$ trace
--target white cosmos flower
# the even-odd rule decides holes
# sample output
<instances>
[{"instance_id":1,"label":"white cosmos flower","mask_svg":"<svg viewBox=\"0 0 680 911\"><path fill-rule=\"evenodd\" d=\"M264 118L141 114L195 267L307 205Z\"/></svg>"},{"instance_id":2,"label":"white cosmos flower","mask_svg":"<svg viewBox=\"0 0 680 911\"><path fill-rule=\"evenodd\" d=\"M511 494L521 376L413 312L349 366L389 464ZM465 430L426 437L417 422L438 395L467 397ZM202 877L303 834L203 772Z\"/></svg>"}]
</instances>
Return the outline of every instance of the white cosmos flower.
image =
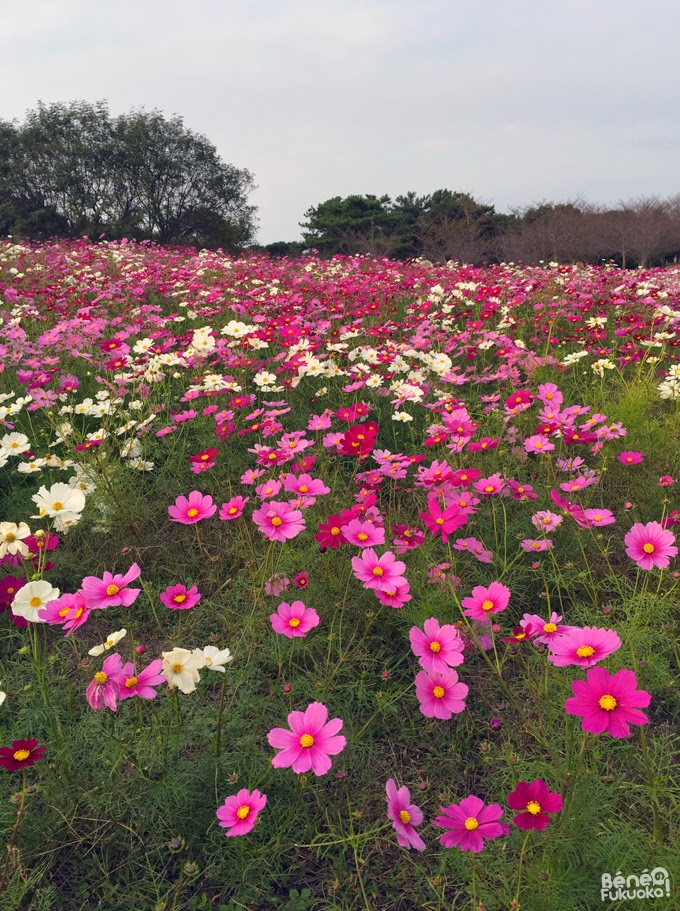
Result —
<instances>
[{"instance_id":1,"label":"white cosmos flower","mask_svg":"<svg viewBox=\"0 0 680 911\"><path fill-rule=\"evenodd\" d=\"M87 651L90 656L99 656L110 649L125 637L127 632L126 627L113 633L102 643Z\"/></svg>"},{"instance_id":2,"label":"white cosmos flower","mask_svg":"<svg viewBox=\"0 0 680 911\"><path fill-rule=\"evenodd\" d=\"M64 521L73 520L77 521L85 505L85 496L82 490L72 487L68 484L59 482L52 485L48 491L43 485L32 498L39 510L39 517L47 516L51 518L60 518Z\"/></svg>"},{"instance_id":3,"label":"white cosmos flower","mask_svg":"<svg viewBox=\"0 0 680 911\"><path fill-rule=\"evenodd\" d=\"M0 558L4 557L8 554L14 555L18 554L24 557L28 555L28 547L23 543L23 539L30 535L30 530L27 524L22 522L18 525L11 522L0 522Z\"/></svg>"},{"instance_id":4,"label":"white cosmos flower","mask_svg":"<svg viewBox=\"0 0 680 911\"><path fill-rule=\"evenodd\" d=\"M3 704L6 698L6 694L4 691L0 690L0 706Z\"/></svg>"},{"instance_id":5,"label":"white cosmos flower","mask_svg":"<svg viewBox=\"0 0 680 911\"><path fill-rule=\"evenodd\" d=\"M207 646L202 649L194 649L192 653L204 663L201 666L213 671L225 673L224 665L232 661L233 657L228 648L220 650L213 646Z\"/></svg>"},{"instance_id":6,"label":"white cosmos flower","mask_svg":"<svg viewBox=\"0 0 680 911\"><path fill-rule=\"evenodd\" d=\"M23 617L28 621L36 623L45 621L38 616L38 612L45 608L48 603L59 598L60 591L44 580L30 582L23 586L17 593L11 605L12 614Z\"/></svg>"},{"instance_id":7,"label":"white cosmos flower","mask_svg":"<svg viewBox=\"0 0 680 911\"><path fill-rule=\"evenodd\" d=\"M171 652L162 652L162 672L165 676L170 688L177 688L182 692L186 694L194 691L200 679L199 669L205 666L203 659L186 649L180 648L174 648Z\"/></svg>"},{"instance_id":8,"label":"white cosmos flower","mask_svg":"<svg viewBox=\"0 0 680 911\"><path fill-rule=\"evenodd\" d=\"M29 439L23 433L14 432L4 435L0 441L0 450L3 450L6 455L13 456L18 456L27 451L31 448Z\"/></svg>"}]
</instances>

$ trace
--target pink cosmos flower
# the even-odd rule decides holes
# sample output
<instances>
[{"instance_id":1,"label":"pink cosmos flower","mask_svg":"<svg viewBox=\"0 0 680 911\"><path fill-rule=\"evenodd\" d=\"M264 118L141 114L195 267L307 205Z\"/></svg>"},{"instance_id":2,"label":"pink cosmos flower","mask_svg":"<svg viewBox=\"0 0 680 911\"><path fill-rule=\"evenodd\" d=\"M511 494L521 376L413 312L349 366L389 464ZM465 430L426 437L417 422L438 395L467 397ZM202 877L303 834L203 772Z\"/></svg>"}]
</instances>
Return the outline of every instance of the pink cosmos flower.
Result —
<instances>
[{"instance_id":1,"label":"pink cosmos flower","mask_svg":"<svg viewBox=\"0 0 680 911\"><path fill-rule=\"evenodd\" d=\"M641 569L648 570L657 567L662 569L669 567L670 557L677 555L678 549L675 545L675 537L672 532L663 528L660 523L652 521L646 524L636 523L625 536L626 554L637 563Z\"/></svg>"},{"instance_id":2,"label":"pink cosmos flower","mask_svg":"<svg viewBox=\"0 0 680 911\"><path fill-rule=\"evenodd\" d=\"M102 609L119 606L129 607L138 597L141 589L125 587L141 575L141 568L134 562L125 575L104 572L102 579L92 576L85 577L82 582L82 589L88 609Z\"/></svg>"},{"instance_id":3,"label":"pink cosmos flower","mask_svg":"<svg viewBox=\"0 0 680 911\"><path fill-rule=\"evenodd\" d=\"M326 494L330 492L330 488L326 486L322 480L318 479L314 479L308 474L301 474L297 476L293 474L289 474L285 476L283 483L285 490L294 494L312 497L317 497Z\"/></svg>"},{"instance_id":4,"label":"pink cosmos flower","mask_svg":"<svg viewBox=\"0 0 680 911\"><path fill-rule=\"evenodd\" d=\"M453 503L448 504L442 509L436 497L429 497L427 503L428 511L419 513L420 517L435 537L441 535L443 543L448 543L448 536L467 523L467 517L461 510L459 506Z\"/></svg>"},{"instance_id":5,"label":"pink cosmos flower","mask_svg":"<svg viewBox=\"0 0 680 911\"><path fill-rule=\"evenodd\" d=\"M435 618L430 618L424 621L423 631L415 625L410 629L409 636L413 653L418 657L421 667L430 674L439 673L445 673L448 668L458 666L464 662L463 650L464 642L457 629L451 625L440 626L439 621Z\"/></svg>"},{"instance_id":6,"label":"pink cosmos flower","mask_svg":"<svg viewBox=\"0 0 680 911\"><path fill-rule=\"evenodd\" d=\"M175 610L186 610L191 608L197 604L201 599L201 595L195 585L188 589L182 584L167 587L159 596L161 601L167 608Z\"/></svg>"},{"instance_id":7,"label":"pink cosmos flower","mask_svg":"<svg viewBox=\"0 0 680 911\"><path fill-rule=\"evenodd\" d=\"M588 508L584 510L586 518L592 526L597 527L613 524L617 521L610 510L604 509Z\"/></svg>"},{"instance_id":8,"label":"pink cosmos flower","mask_svg":"<svg viewBox=\"0 0 680 911\"><path fill-rule=\"evenodd\" d=\"M491 615L505 610L508 604L511 593L509 588L498 582L492 582L488 587L480 586L473 588L471 596L463 599L461 603L465 609L464 614L474 620L484 624L491 624Z\"/></svg>"},{"instance_id":9,"label":"pink cosmos flower","mask_svg":"<svg viewBox=\"0 0 680 911\"><path fill-rule=\"evenodd\" d=\"M269 540L281 542L295 537L307 527L301 511L293 509L288 503L277 501L269 501L253 513L253 520L260 530Z\"/></svg>"},{"instance_id":10,"label":"pink cosmos flower","mask_svg":"<svg viewBox=\"0 0 680 911\"><path fill-rule=\"evenodd\" d=\"M158 659L152 662L142 671L135 673L134 664L130 662L123 665L119 680L119 686L118 699L123 700L137 696L144 699L152 699L157 695L155 687L165 682L166 678L161 672L162 660Z\"/></svg>"},{"instance_id":11,"label":"pink cosmos flower","mask_svg":"<svg viewBox=\"0 0 680 911\"><path fill-rule=\"evenodd\" d=\"M86 598L82 590L72 594L64 593L57 599L48 603L45 608L38 612L38 616L42 621L52 625L61 625L65 631L66 638L86 622L91 611L87 606Z\"/></svg>"},{"instance_id":12,"label":"pink cosmos flower","mask_svg":"<svg viewBox=\"0 0 680 911\"><path fill-rule=\"evenodd\" d=\"M532 523L536 529L542 532L547 532L552 531L558 527L563 521L562 517L547 510L536 512L531 519Z\"/></svg>"},{"instance_id":13,"label":"pink cosmos flower","mask_svg":"<svg viewBox=\"0 0 680 911\"><path fill-rule=\"evenodd\" d=\"M250 497L235 496L228 501L222 504L218 515L219 519L227 521L233 520L239 518L242 514L244 508Z\"/></svg>"},{"instance_id":14,"label":"pink cosmos flower","mask_svg":"<svg viewBox=\"0 0 680 911\"><path fill-rule=\"evenodd\" d=\"M513 818L514 825L523 830L535 829L543 830L547 827L550 821L549 813L559 813L563 808L563 800L559 793L549 791L548 785L542 780L535 780L529 784L522 781L518 783L514 791L508 795L507 801L510 809L522 811Z\"/></svg>"},{"instance_id":15,"label":"pink cosmos flower","mask_svg":"<svg viewBox=\"0 0 680 911\"><path fill-rule=\"evenodd\" d=\"M397 789L394 779L389 779L386 784L387 806L387 814L397 834L397 840L400 846L421 851L425 849L425 844L414 828L423 822L423 814L419 807L411 803L410 791L405 786Z\"/></svg>"},{"instance_id":16,"label":"pink cosmos flower","mask_svg":"<svg viewBox=\"0 0 680 911\"><path fill-rule=\"evenodd\" d=\"M543 620L540 616L527 613L524 614L519 626L524 628L531 627L531 638L534 643L548 644L569 630L569 626L560 624L563 617L552 611L549 621Z\"/></svg>"},{"instance_id":17,"label":"pink cosmos flower","mask_svg":"<svg viewBox=\"0 0 680 911\"><path fill-rule=\"evenodd\" d=\"M364 587L386 591L397 587L405 581L403 574L406 567L404 562L398 561L393 553L386 551L379 559L374 549L368 548L363 551L361 556L352 558L352 565L355 577L364 583Z\"/></svg>"},{"instance_id":18,"label":"pink cosmos flower","mask_svg":"<svg viewBox=\"0 0 680 911\"><path fill-rule=\"evenodd\" d=\"M520 545L523 550L528 553L537 553L544 552L553 547L553 543L551 539L544 538L539 540L531 539L525 539L520 542Z\"/></svg>"},{"instance_id":19,"label":"pink cosmos flower","mask_svg":"<svg viewBox=\"0 0 680 911\"><path fill-rule=\"evenodd\" d=\"M311 629L319 625L319 617L315 609L307 608L302 601L297 600L289 604L285 602L279 604L276 613L270 615L270 620L274 631L289 638L305 637Z\"/></svg>"},{"instance_id":20,"label":"pink cosmos flower","mask_svg":"<svg viewBox=\"0 0 680 911\"><path fill-rule=\"evenodd\" d=\"M226 798L224 804L216 810L219 826L228 830L224 833L227 837L245 835L252 830L256 822L258 815L266 805L267 797L258 790L251 791L242 788L237 794Z\"/></svg>"},{"instance_id":21,"label":"pink cosmos flower","mask_svg":"<svg viewBox=\"0 0 680 911\"><path fill-rule=\"evenodd\" d=\"M493 559L493 552L485 548L482 542L473 537L456 539L452 549L462 551L466 551L472 554L479 562L486 563L491 563Z\"/></svg>"},{"instance_id":22,"label":"pink cosmos flower","mask_svg":"<svg viewBox=\"0 0 680 911\"><path fill-rule=\"evenodd\" d=\"M412 599L410 592L410 586L407 580L403 577L395 580L393 586L384 590L378 589L373 590L379 602L384 605L397 609L402 608L404 604Z\"/></svg>"},{"instance_id":23,"label":"pink cosmos flower","mask_svg":"<svg viewBox=\"0 0 680 911\"><path fill-rule=\"evenodd\" d=\"M627 465L643 463L644 458L644 453L632 451L622 451L617 458L620 462Z\"/></svg>"},{"instance_id":24,"label":"pink cosmos flower","mask_svg":"<svg viewBox=\"0 0 680 911\"><path fill-rule=\"evenodd\" d=\"M346 738L338 735L344 723L338 718L327 721L328 711L325 705L314 701L304 712L294 711L288 715L289 730L281 728L273 728L268 735L268 741L271 747L281 750L272 760L272 765L276 768L291 767L297 775L311 770L317 776L325 774L330 770L332 764L330 756L339 754L346 746Z\"/></svg>"},{"instance_id":25,"label":"pink cosmos flower","mask_svg":"<svg viewBox=\"0 0 680 911\"><path fill-rule=\"evenodd\" d=\"M255 494L262 500L270 499L277 495L280 491L282 486L281 482L274 479L271 479L255 487Z\"/></svg>"},{"instance_id":26,"label":"pink cosmos flower","mask_svg":"<svg viewBox=\"0 0 680 911\"><path fill-rule=\"evenodd\" d=\"M495 474L486 478L481 478L473 484L473 489L483 496L488 497L500 494L505 489L505 481L500 475Z\"/></svg>"},{"instance_id":27,"label":"pink cosmos flower","mask_svg":"<svg viewBox=\"0 0 680 911\"><path fill-rule=\"evenodd\" d=\"M668 487L672 486L675 482L673 477L668 475L664 475L659 478L658 485L661 487Z\"/></svg>"},{"instance_id":28,"label":"pink cosmos flower","mask_svg":"<svg viewBox=\"0 0 680 911\"><path fill-rule=\"evenodd\" d=\"M597 734L606 732L616 739L630 736L630 724L639 725L648 724L648 718L640 709L649 706L652 696L646 691L637 689L637 681L633 670L621 669L613 676L603 667L593 667L586 672L586 681L576 680L571 683L574 695L565 701L565 709L568 714L582 717L582 730Z\"/></svg>"},{"instance_id":29,"label":"pink cosmos flower","mask_svg":"<svg viewBox=\"0 0 680 911\"><path fill-rule=\"evenodd\" d=\"M431 674L426 671L421 671L415 677L416 695L420 703L420 711L425 716L446 720L465 710L465 699L469 691L468 686L459 682L457 671L447 668L444 672Z\"/></svg>"},{"instance_id":30,"label":"pink cosmos flower","mask_svg":"<svg viewBox=\"0 0 680 911\"><path fill-rule=\"evenodd\" d=\"M171 518L171 520L182 524L195 524L204 519L211 517L215 513L217 508L214 504L211 496L201 494L199 491L192 491L187 498L181 495L176 498L175 504L168 507L168 512Z\"/></svg>"},{"instance_id":31,"label":"pink cosmos flower","mask_svg":"<svg viewBox=\"0 0 680 911\"><path fill-rule=\"evenodd\" d=\"M385 535L384 528L373 523L359 519L352 519L348 524L342 525L340 530L348 542L363 548L378 546L385 543Z\"/></svg>"},{"instance_id":32,"label":"pink cosmos flower","mask_svg":"<svg viewBox=\"0 0 680 911\"><path fill-rule=\"evenodd\" d=\"M540 434L536 434L528 437L524 440L524 448L527 453L542 453L551 451L555 449L554 444L549 441L546 437Z\"/></svg>"},{"instance_id":33,"label":"pink cosmos flower","mask_svg":"<svg viewBox=\"0 0 680 911\"><path fill-rule=\"evenodd\" d=\"M434 825L449 830L440 839L440 844L445 847L457 846L463 851L470 851L475 854L483 851L484 839L490 840L509 834L510 828L507 824L499 821L503 814L503 808L498 804L485 805L481 799L475 796L468 796L459 803L440 807L441 815L434 818Z\"/></svg>"},{"instance_id":34,"label":"pink cosmos flower","mask_svg":"<svg viewBox=\"0 0 680 911\"><path fill-rule=\"evenodd\" d=\"M552 638L549 644L550 654L547 659L556 666L561 667L573 665L578 665L584 668L590 667L601 661L620 648L622 643L617 633L613 630L591 627L580 628L576 627L571 627L562 635Z\"/></svg>"},{"instance_id":35,"label":"pink cosmos flower","mask_svg":"<svg viewBox=\"0 0 680 911\"><path fill-rule=\"evenodd\" d=\"M268 579L265 583L265 592L269 595L277 596L287 589L291 581L282 574L275 574Z\"/></svg>"},{"instance_id":36,"label":"pink cosmos flower","mask_svg":"<svg viewBox=\"0 0 680 911\"><path fill-rule=\"evenodd\" d=\"M92 709L97 712L106 706L115 712L117 708L117 698L120 698L120 689L123 678L122 659L118 653L114 653L105 659L101 671L97 672L86 690L86 698Z\"/></svg>"}]
</instances>

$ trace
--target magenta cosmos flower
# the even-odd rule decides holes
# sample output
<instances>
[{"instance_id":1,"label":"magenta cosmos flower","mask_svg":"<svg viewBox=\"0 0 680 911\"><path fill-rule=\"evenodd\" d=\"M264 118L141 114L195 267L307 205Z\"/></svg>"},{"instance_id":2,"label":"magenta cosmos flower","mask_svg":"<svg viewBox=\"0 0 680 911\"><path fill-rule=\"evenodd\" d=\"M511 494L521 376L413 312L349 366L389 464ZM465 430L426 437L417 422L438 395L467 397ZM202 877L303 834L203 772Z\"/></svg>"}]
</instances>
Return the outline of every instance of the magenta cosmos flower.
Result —
<instances>
[{"instance_id":1,"label":"magenta cosmos flower","mask_svg":"<svg viewBox=\"0 0 680 911\"><path fill-rule=\"evenodd\" d=\"M555 792L550 792L547 784L542 780L535 780L529 784L525 782L519 782L513 792L508 795L507 801L510 808L521 812L513 818L514 824L519 828L525 830L533 829L544 830L550 822L549 813L559 813L563 808L563 801L561 795Z\"/></svg>"},{"instance_id":2,"label":"magenta cosmos flower","mask_svg":"<svg viewBox=\"0 0 680 911\"><path fill-rule=\"evenodd\" d=\"M191 608L197 604L201 599L201 595L195 585L188 589L182 584L167 587L159 596L161 601L167 608L175 610L186 610Z\"/></svg>"},{"instance_id":3,"label":"magenta cosmos flower","mask_svg":"<svg viewBox=\"0 0 680 911\"><path fill-rule=\"evenodd\" d=\"M425 671L418 672L415 679L416 694L419 701L421 713L426 716L446 720L465 710L465 699L469 690L468 686L459 682L457 671L448 668L442 673L429 673Z\"/></svg>"},{"instance_id":4,"label":"magenta cosmos flower","mask_svg":"<svg viewBox=\"0 0 680 911\"><path fill-rule=\"evenodd\" d=\"M120 696L120 690L123 678L122 660L120 654L116 653L106 658L100 671L95 674L86 691L86 697L92 709L97 712L106 706L114 712L117 710L117 700Z\"/></svg>"},{"instance_id":5,"label":"magenta cosmos flower","mask_svg":"<svg viewBox=\"0 0 680 911\"><path fill-rule=\"evenodd\" d=\"M102 579L92 576L85 577L82 582L81 590L84 596L88 609L102 609L119 606L128 607L135 602L141 590L136 588L127 588L126 586L141 575L141 568L134 562L125 575L104 572Z\"/></svg>"},{"instance_id":6,"label":"magenta cosmos flower","mask_svg":"<svg viewBox=\"0 0 680 911\"><path fill-rule=\"evenodd\" d=\"M410 792L405 786L397 789L394 779L389 779L386 784L387 806L387 814L397 834L397 840L400 846L421 851L425 849L425 844L414 828L423 822L423 814L419 807L411 803Z\"/></svg>"},{"instance_id":7,"label":"magenta cosmos flower","mask_svg":"<svg viewBox=\"0 0 680 911\"><path fill-rule=\"evenodd\" d=\"M563 634L552 639L548 644L551 653L547 659L556 666L561 667L576 665L586 668L590 667L601 661L620 648L622 643L617 633L609 629L590 627L581 628L571 627Z\"/></svg>"},{"instance_id":8,"label":"magenta cosmos flower","mask_svg":"<svg viewBox=\"0 0 680 911\"><path fill-rule=\"evenodd\" d=\"M0 765L10 771L16 771L30 767L43 758L46 750L45 746L39 745L38 739L21 739L12 742L11 747L0 747Z\"/></svg>"},{"instance_id":9,"label":"magenta cosmos flower","mask_svg":"<svg viewBox=\"0 0 680 911\"><path fill-rule=\"evenodd\" d=\"M410 629L409 636L413 653L419 658L420 665L429 673L445 673L448 668L458 666L464 662L464 642L457 629L451 625L440 626L439 621L433 617L425 620L423 630L416 626Z\"/></svg>"},{"instance_id":10,"label":"magenta cosmos flower","mask_svg":"<svg viewBox=\"0 0 680 911\"><path fill-rule=\"evenodd\" d=\"M654 567L665 568L669 566L670 557L677 555L678 549L675 545L675 537L673 533L663 528L661 524L653 521L646 524L636 523L625 536L626 554L637 563L641 569L649 570Z\"/></svg>"},{"instance_id":11,"label":"magenta cosmos flower","mask_svg":"<svg viewBox=\"0 0 680 911\"><path fill-rule=\"evenodd\" d=\"M447 543L450 535L467 523L467 516L457 504L446 505L442 510L436 497L429 497L427 503L428 511L418 513L421 518L434 537L441 535L443 543Z\"/></svg>"},{"instance_id":12,"label":"magenta cosmos flower","mask_svg":"<svg viewBox=\"0 0 680 911\"><path fill-rule=\"evenodd\" d=\"M648 706L652 696L647 692L636 688L637 682L634 672L626 669L621 669L613 676L603 667L593 667L587 671L586 681L574 680L571 687L575 695L566 700L565 709L568 714L582 717L582 729L591 733L598 734L605 732L616 738L622 738L630 736L629 724L640 725L648 723L648 718L640 709Z\"/></svg>"},{"instance_id":13,"label":"magenta cosmos flower","mask_svg":"<svg viewBox=\"0 0 680 911\"><path fill-rule=\"evenodd\" d=\"M503 814L503 808L498 804L485 805L481 799L475 796L468 796L459 803L440 807L442 815L435 817L433 821L436 826L449 830L440 839L440 844L445 847L457 846L463 851L470 851L475 854L481 852L484 846L484 839L490 840L509 834L510 828L507 824L499 821Z\"/></svg>"},{"instance_id":14,"label":"magenta cosmos flower","mask_svg":"<svg viewBox=\"0 0 680 911\"><path fill-rule=\"evenodd\" d=\"M144 699L152 699L157 695L155 687L165 682L167 678L161 673L162 659L157 659L149 664L146 668L136 674L134 664L130 662L123 666L119 678L119 686L118 699L123 700L137 696Z\"/></svg>"},{"instance_id":15,"label":"magenta cosmos flower","mask_svg":"<svg viewBox=\"0 0 680 911\"><path fill-rule=\"evenodd\" d=\"M266 806L267 797L258 790L250 791L242 788L238 793L227 798L222 806L217 809L216 814L219 826L228 830L224 833L227 837L245 835L253 829L260 811Z\"/></svg>"},{"instance_id":16,"label":"magenta cosmos flower","mask_svg":"<svg viewBox=\"0 0 680 911\"><path fill-rule=\"evenodd\" d=\"M168 510L171 520L183 524L195 524L204 519L211 517L215 513L217 508L214 504L211 496L201 494L199 491L192 491L187 498L181 495L176 498L174 505L169 506Z\"/></svg>"},{"instance_id":17,"label":"magenta cosmos flower","mask_svg":"<svg viewBox=\"0 0 680 911\"><path fill-rule=\"evenodd\" d=\"M638 464L642 463L644 459L644 455L642 452L632 451L622 451L617 458L619 462L628 465Z\"/></svg>"},{"instance_id":18,"label":"magenta cosmos flower","mask_svg":"<svg viewBox=\"0 0 680 911\"><path fill-rule=\"evenodd\" d=\"M233 520L239 518L242 514L244 508L250 497L235 496L228 501L222 504L218 515L219 519L227 521Z\"/></svg>"},{"instance_id":19,"label":"magenta cosmos flower","mask_svg":"<svg viewBox=\"0 0 680 911\"><path fill-rule=\"evenodd\" d=\"M272 759L272 765L276 768L291 767L297 775L311 770L317 776L326 774L332 766L330 756L339 754L347 743L344 736L337 736L343 725L343 721L338 718L327 721L328 711L325 705L314 701L304 712L294 711L288 715L289 730L281 728L273 728L268 735L268 741L271 746L281 751Z\"/></svg>"},{"instance_id":20,"label":"magenta cosmos flower","mask_svg":"<svg viewBox=\"0 0 680 911\"><path fill-rule=\"evenodd\" d=\"M393 553L389 551L378 557L374 549L368 548L363 551L361 556L352 558L352 565L355 577L364 583L365 588L386 591L399 588L405 580L403 576L406 566L404 562L398 561Z\"/></svg>"},{"instance_id":21,"label":"magenta cosmos flower","mask_svg":"<svg viewBox=\"0 0 680 911\"><path fill-rule=\"evenodd\" d=\"M508 604L511 593L509 588L498 582L492 582L488 587L480 586L473 588L471 596L462 599L462 605L465 609L463 614L478 622L486 624L491 623L491 615L505 610Z\"/></svg>"},{"instance_id":22,"label":"magenta cosmos flower","mask_svg":"<svg viewBox=\"0 0 680 911\"><path fill-rule=\"evenodd\" d=\"M530 636L532 641L536 644L548 644L570 629L570 626L561 624L562 616L553 611L547 621L536 615L525 613L520 623L521 627L526 628L530 627Z\"/></svg>"},{"instance_id":23,"label":"magenta cosmos flower","mask_svg":"<svg viewBox=\"0 0 680 911\"><path fill-rule=\"evenodd\" d=\"M260 530L269 540L281 542L295 537L306 527L302 512L291 507L288 503L277 501L269 501L253 513L253 520Z\"/></svg>"},{"instance_id":24,"label":"magenta cosmos flower","mask_svg":"<svg viewBox=\"0 0 680 911\"><path fill-rule=\"evenodd\" d=\"M270 615L270 620L274 631L290 638L304 637L313 628L319 625L319 617L315 609L307 608L302 601L297 600L289 604L284 602L279 605L276 613Z\"/></svg>"}]
</instances>

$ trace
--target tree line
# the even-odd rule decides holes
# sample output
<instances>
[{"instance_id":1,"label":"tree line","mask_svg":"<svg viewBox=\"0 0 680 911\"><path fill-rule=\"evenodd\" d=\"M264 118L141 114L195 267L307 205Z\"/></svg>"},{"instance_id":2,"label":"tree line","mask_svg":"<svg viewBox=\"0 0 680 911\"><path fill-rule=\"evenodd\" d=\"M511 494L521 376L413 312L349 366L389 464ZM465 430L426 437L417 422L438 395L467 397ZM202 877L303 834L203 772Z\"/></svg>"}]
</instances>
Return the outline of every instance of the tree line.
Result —
<instances>
[{"instance_id":1,"label":"tree line","mask_svg":"<svg viewBox=\"0 0 680 911\"><path fill-rule=\"evenodd\" d=\"M78 101L67 104L39 104L21 123L0 121L0 234L39 240L54 236L71 237L149 239L164 244L191 244L237 250L254 238L256 208L248 203L248 194L253 188L252 174L224 162L207 138L188 129L178 115L167 119L161 112L140 110L112 118L106 102L90 103Z\"/></svg>"},{"instance_id":2,"label":"tree line","mask_svg":"<svg viewBox=\"0 0 680 911\"><path fill-rule=\"evenodd\" d=\"M366 254L399 258L421 257L436 262L452 260L474 264L503 261L534 263L542 261L598 263L612 261L625 268L639 266L646 267L679 261L680 253L680 195L671 198L641 197L610 207L598 206L581 199L561 203L545 202L516 209L507 214L496 212L494 206L478 202L469 194L442 189L423 196L410 192L393 200L389 196L359 195L332 198L308 209L302 222L303 242L271 244L261 248L273 254L296 254L307 248L315 248L324 256L339 254Z\"/></svg>"}]
</instances>

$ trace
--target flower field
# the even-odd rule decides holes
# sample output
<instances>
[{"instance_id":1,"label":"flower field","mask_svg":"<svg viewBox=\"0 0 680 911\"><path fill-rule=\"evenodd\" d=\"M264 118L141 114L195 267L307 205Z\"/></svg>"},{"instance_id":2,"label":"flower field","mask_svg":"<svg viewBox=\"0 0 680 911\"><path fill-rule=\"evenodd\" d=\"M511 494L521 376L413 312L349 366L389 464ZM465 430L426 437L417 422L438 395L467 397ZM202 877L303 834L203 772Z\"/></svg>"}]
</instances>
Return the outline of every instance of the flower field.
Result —
<instances>
[{"instance_id":1,"label":"flower field","mask_svg":"<svg viewBox=\"0 0 680 911\"><path fill-rule=\"evenodd\" d=\"M5 786L1 808L0 907L37 911L93 909L132 911L305 911L313 909L582 911L642 905L661 911L680 907L678 642L680 487L680 269L500 265L481 268L364 258L280 259L87 240L36 245L0 242L0 773Z\"/></svg>"}]
</instances>

